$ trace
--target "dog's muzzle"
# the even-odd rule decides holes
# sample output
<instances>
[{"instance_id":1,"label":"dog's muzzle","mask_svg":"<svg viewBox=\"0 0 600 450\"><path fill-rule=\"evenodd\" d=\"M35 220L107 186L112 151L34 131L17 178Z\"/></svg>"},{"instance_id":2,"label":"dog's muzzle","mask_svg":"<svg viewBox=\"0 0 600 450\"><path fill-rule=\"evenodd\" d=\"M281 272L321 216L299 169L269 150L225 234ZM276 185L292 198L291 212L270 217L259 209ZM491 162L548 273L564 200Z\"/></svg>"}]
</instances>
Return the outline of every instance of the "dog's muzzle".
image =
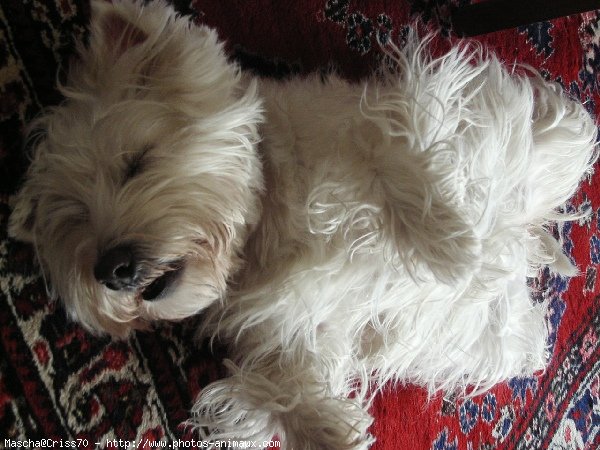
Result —
<instances>
[{"instance_id":1,"label":"dog's muzzle","mask_svg":"<svg viewBox=\"0 0 600 450\"><path fill-rule=\"evenodd\" d=\"M136 256L132 247L128 245L122 245L108 250L101 254L94 268L94 275L97 281L105 286L109 289L116 291L138 291L142 299L148 301L153 301L162 298L177 279L182 271L181 265L175 265L173 269L164 271L161 275L153 279L148 280L144 275L143 267Z\"/></svg>"}]
</instances>

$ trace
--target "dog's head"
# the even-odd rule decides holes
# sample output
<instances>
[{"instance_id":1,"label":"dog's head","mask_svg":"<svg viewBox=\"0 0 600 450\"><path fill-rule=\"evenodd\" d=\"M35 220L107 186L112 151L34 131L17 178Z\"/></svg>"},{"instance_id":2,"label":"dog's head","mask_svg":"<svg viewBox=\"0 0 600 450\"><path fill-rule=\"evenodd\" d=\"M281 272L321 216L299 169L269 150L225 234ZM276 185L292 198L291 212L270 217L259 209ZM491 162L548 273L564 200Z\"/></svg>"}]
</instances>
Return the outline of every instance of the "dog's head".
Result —
<instances>
[{"instance_id":1,"label":"dog's head","mask_svg":"<svg viewBox=\"0 0 600 450\"><path fill-rule=\"evenodd\" d=\"M144 6L141 0L93 3L89 46L79 48L79 60L69 71L67 83L61 88L66 100L36 121L33 159L24 184L17 196L9 227L12 236L33 244L52 293L63 300L69 313L91 331L104 331L121 336L156 319L178 319L192 315L223 295L227 280L239 265L239 254L250 229L258 221L260 207L258 197L262 187L261 165L256 150L261 110L254 84L244 82L235 66L228 63L214 31L193 25L160 0Z\"/></svg>"}]
</instances>

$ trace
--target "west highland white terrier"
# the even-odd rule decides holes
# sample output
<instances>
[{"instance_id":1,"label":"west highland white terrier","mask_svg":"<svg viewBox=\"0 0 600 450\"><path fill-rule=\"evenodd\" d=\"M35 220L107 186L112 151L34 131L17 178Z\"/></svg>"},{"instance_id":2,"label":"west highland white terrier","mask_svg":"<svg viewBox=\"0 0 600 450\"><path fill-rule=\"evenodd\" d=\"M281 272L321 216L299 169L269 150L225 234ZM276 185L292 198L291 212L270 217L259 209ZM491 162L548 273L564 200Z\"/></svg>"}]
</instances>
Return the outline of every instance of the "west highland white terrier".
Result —
<instances>
[{"instance_id":1,"label":"west highland white terrier","mask_svg":"<svg viewBox=\"0 0 600 450\"><path fill-rule=\"evenodd\" d=\"M574 194L582 177L590 173L595 156L596 126L584 108L564 95L560 86L523 67L519 76L477 46L463 44L434 59L413 32L404 48L389 50L398 68L361 84L352 84L332 74L325 79L316 75L280 81L253 78L229 61L215 31L178 16L165 1L94 1L90 40L60 88L66 100L35 121L36 140L32 163L10 219L11 236L33 244L52 295L62 300L71 317L91 331L122 337L157 320L179 320L204 310L204 325L200 332L228 343L230 376L206 387L197 398L190 421L204 439L268 440L277 435L287 449L366 449L371 444L369 404L380 387L389 382L416 383L429 389L482 390L510 377L542 370L547 360L545 304L532 302L525 279L546 266L566 276L577 272L549 230L554 222L574 219L559 208Z\"/></svg>"}]
</instances>

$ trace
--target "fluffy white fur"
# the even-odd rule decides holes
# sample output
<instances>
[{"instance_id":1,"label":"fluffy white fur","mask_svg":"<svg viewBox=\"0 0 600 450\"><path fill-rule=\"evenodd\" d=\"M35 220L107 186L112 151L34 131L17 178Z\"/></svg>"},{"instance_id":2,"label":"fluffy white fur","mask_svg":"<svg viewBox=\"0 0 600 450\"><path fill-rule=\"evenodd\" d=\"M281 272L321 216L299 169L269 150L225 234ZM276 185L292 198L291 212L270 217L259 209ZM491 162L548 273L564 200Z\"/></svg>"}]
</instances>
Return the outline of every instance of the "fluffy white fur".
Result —
<instances>
[{"instance_id":1,"label":"fluffy white fur","mask_svg":"<svg viewBox=\"0 0 600 450\"><path fill-rule=\"evenodd\" d=\"M430 389L485 389L512 376L532 374L546 363L545 304L533 304L525 281L544 265L569 276L577 272L548 230L553 222L574 219L557 210L576 190L581 177L591 172L597 128L584 109L530 69L517 76L479 48L465 44L434 60L413 33L404 49L390 51L398 70L356 85L332 75L323 81L317 75L280 82L245 77L227 59L214 31L189 24L161 0L143 6L139 1L114 0L113 4L94 1L90 45L81 52L62 91L67 99L35 122L39 132L33 161L9 222L12 236L33 243L53 296L61 298L72 317L91 331L123 336L158 319L178 320L204 310L204 333L229 343L231 376L207 386L198 398L190 421L205 439L268 439L277 435L287 449L363 449L371 445L369 403L377 389L389 381L417 383ZM132 250L139 275L128 288L110 289L98 279L96 267L109 250L125 245ZM152 301L144 300L146 289L167 273L176 273Z\"/></svg>"}]
</instances>

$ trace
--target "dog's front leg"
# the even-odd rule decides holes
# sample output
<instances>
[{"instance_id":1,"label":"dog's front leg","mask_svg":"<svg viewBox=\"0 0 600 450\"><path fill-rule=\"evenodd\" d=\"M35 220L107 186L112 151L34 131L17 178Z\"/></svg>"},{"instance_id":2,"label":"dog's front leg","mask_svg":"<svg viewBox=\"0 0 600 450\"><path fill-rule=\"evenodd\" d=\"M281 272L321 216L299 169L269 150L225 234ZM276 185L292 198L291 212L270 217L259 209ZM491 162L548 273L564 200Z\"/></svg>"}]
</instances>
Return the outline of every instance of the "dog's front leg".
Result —
<instances>
[{"instance_id":1,"label":"dog's front leg","mask_svg":"<svg viewBox=\"0 0 600 450\"><path fill-rule=\"evenodd\" d=\"M285 369L280 363L254 365L251 369L240 368L230 361L225 361L231 376L208 385L198 397L189 424L197 430L202 438L217 447L216 442L231 441L261 444L276 438L280 439L282 449L293 450L366 450L374 440L367 432L372 419L360 400L334 396L326 382L317 382L312 369L298 367Z\"/></svg>"}]
</instances>

